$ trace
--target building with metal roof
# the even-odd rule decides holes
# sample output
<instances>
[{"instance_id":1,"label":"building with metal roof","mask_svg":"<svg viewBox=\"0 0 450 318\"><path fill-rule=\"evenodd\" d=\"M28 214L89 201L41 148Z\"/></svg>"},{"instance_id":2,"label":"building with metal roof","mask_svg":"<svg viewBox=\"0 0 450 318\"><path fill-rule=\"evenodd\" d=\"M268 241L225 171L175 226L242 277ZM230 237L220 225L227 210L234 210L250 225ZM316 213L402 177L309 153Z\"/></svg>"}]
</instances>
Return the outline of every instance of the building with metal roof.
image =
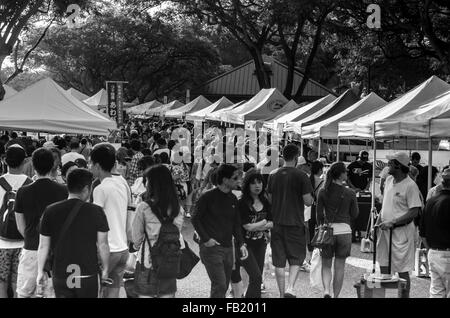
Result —
<instances>
[{"instance_id":1,"label":"building with metal roof","mask_svg":"<svg viewBox=\"0 0 450 318\"><path fill-rule=\"evenodd\" d=\"M248 100L258 93L260 89L255 71L255 65L253 59L243 64L208 81L192 91L192 98L202 95L212 101L217 100L224 96L234 102L244 100ZM282 92L284 91L287 79L288 67L280 62L272 58L264 56L265 67L270 76L271 88L276 88ZM311 79L310 79L305 87L303 95L300 100L296 100L297 103L312 101L316 100L330 94L335 93L323 85ZM303 78L303 74L299 70L295 70L292 96L294 95Z\"/></svg>"}]
</instances>

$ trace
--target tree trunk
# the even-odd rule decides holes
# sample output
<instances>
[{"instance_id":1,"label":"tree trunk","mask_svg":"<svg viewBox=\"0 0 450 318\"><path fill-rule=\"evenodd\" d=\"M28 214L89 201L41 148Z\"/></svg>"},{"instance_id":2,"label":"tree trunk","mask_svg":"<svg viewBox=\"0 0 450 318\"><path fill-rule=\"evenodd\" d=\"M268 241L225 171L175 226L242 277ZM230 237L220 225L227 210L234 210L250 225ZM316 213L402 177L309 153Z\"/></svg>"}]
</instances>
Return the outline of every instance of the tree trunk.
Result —
<instances>
[{"instance_id":1,"label":"tree trunk","mask_svg":"<svg viewBox=\"0 0 450 318\"><path fill-rule=\"evenodd\" d=\"M321 40L321 34L322 28L326 15L323 15L320 20L318 24L313 44L312 48L307 60L304 71L304 75L295 95L295 99L298 100L303 96L303 92L309 80L311 71L311 67L313 63L318 48Z\"/></svg>"},{"instance_id":2,"label":"tree trunk","mask_svg":"<svg viewBox=\"0 0 450 318\"><path fill-rule=\"evenodd\" d=\"M285 95L287 99L291 99L294 81L295 63L295 54L293 57L292 54L286 54L288 70L287 76L285 89L283 94Z\"/></svg>"},{"instance_id":3,"label":"tree trunk","mask_svg":"<svg viewBox=\"0 0 450 318\"><path fill-rule=\"evenodd\" d=\"M262 56L261 50L257 48L252 48L251 52L250 52L253 58L255 66L255 70L258 81L260 88L260 89L269 88L271 87L270 83L270 79L269 76L265 70L264 66L264 62Z\"/></svg>"}]
</instances>

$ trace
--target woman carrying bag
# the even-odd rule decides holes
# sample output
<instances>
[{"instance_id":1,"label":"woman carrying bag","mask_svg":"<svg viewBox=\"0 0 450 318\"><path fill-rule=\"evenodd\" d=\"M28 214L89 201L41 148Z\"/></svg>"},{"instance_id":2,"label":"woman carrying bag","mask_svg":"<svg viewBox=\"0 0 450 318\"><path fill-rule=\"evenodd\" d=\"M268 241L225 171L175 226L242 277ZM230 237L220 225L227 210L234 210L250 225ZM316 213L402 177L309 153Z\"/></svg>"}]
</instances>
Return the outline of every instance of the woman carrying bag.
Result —
<instances>
[{"instance_id":1,"label":"woman carrying bag","mask_svg":"<svg viewBox=\"0 0 450 318\"><path fill-rule=\"evenodd\" d=\"M162 225L160 220L164 220L164 222L172 222L178 229L181 235L183 220L183 213L179 203L174 183L169 169L163 165L156 165L147 170L145 173L147 193L146 197L147 201L142 202L137 206L136 215L133 221L132 232L132 246L131 250L138 250L137 261L135 273L135 292L142 298L174 298L177 289L176 282L176 277L165 279L158 278L156 273L152 265L152 256L150 251L157 241L160 231ZM180 241L181 249L185 246L180 234Z\"/></svg>"},{"instance_id":2,"label":"woman carrying bag","mask_svg":"<svg viewBox=\"0 0 450 318\"><path fill-rule=\"evenodd\" d=\"M325 184L323 188L319 190L317 202L317 220L318 224L329 224L333 231L332 244L323 247L321 251L322 261L322 280L324 288L324 298L331 298L331 285L332 275L331 268L334 256L334 265L333 286L334 298L338 297L342 287L344 277L345 263L346 258L350 255L352 242L351 233L351 221L357 217L359 212L357 202L356 195L354 191L345 187L344 183L347 181L347 170L343 162L338 162L332 164L326 175Z\"/></svg>"}]
</instances>

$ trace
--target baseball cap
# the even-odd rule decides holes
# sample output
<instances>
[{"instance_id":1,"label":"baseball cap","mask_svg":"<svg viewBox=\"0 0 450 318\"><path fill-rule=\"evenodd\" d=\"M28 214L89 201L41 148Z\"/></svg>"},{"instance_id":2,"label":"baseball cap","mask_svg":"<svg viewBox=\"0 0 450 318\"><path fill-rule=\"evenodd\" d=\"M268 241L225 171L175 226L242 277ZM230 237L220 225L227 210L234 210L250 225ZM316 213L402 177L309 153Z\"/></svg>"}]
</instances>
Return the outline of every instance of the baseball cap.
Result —
<instances>
[{"instance_id":1,"label":"baseball cap","mask_svg":"<svg viewBox=\"0 0 450 318\"><path fill-rule=\"evenodd\" d=\"M43 147L49 149L58 147L54 144L54 142L53 141L48 141L44 143L43 146Z\"/></svg>"},{"instance_id":2,"label":"baseball cap","mask_svg":"<svg viewBox=\"0 0 450 318\"><path fill-rule=\"evenodd\" d=\"M363 150L362 149L359 153L359 158L367 158L368 160L369 156L369 155L367 151Z\"/></svg>"},{"instance_id":3,"label":"baseball cap","mask_svg":"<svg viewBox=\"0 0 450 318\"><path fill-rule=\"evenodd\" d=\"M410 166L409 165L409 155L405 152L397 152L391 155L386 155L386 158L389 160L396 160L401 164L406 167Z\"/></svg>"},{"instance_id":4,"label":"baseball cap","mask_svg":"<svg viewBox=\"0 0 450 318\"><path fill-rule=\"evenodd\" d=\"M300 156L298 160L298 165L300 165L307 164L307 163L304 157L302 156Z\"/></svg>"},{"instance_id":5,"label":"baseball cap","mask_svg":"<svg viewBox=\"0 0 450 318\"><path fill-rule=\"evenodd\" d=\"M450 179L450 168L448 168L444 170L441 175L442 179Z\"/></svg>"}]
</instances>

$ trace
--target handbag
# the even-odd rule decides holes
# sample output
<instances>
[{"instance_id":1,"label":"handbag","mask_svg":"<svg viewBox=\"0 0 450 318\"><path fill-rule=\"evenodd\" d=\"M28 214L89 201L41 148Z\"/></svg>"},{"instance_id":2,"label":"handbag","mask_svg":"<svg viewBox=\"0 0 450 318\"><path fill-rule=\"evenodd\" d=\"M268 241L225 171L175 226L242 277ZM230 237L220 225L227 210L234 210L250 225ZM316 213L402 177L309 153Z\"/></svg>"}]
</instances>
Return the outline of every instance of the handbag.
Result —
<instances>
[{"instance_id":1,"label":"handbag","mask_svg":"<svg viewBox=\"0 0 450 318\"><path fill-rule=\"evenodd\" d=\"M328 220L326 214L325 207L324 209L324 223L320 225L316 228L314 237L311 241L311 246L316 248L321 249L333 246L334 242L333 233L333 229ZM338 204L338 209L337 207L336 213L338 212L340 204ZM341 194L341 201L343 197L343 191Z\"/></svg>"},{"instance_id":2,"label":"handbag","mask_svg":"<svg viewBox=\"0 0 450 318\"><path fill-rule=\"evenodd\" d=\"M200 259L189 247L185 239L184 244L185 242L185 248L181 250L182 254L181 257L180 266L180 270L177 276L177 279L182 279L188 276L199 261Z\"/></svg>"}]
</instances>

